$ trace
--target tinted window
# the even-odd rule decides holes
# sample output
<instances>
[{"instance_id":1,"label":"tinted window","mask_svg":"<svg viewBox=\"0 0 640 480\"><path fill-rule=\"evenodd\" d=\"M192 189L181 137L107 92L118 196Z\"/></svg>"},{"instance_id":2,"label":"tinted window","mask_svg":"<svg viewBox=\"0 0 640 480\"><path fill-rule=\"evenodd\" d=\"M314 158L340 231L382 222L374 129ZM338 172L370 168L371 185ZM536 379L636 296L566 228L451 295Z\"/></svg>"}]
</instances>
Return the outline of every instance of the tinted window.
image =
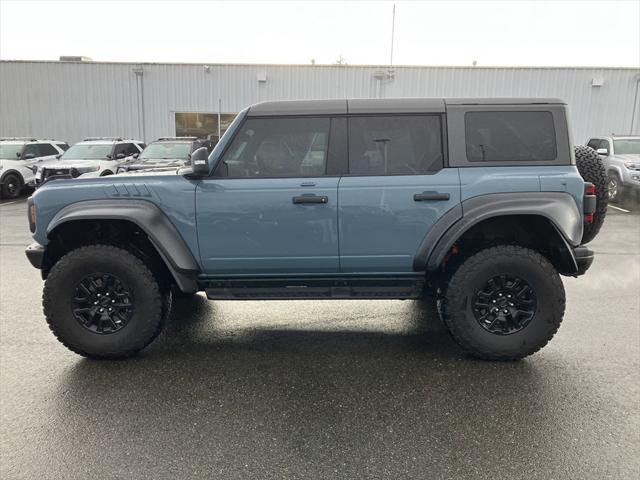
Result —
<instances>
[{"instance_id":1,"label":"tinted window","mask_svg":"<svg viewBox=\"0 0 640 480\"><path fill-rule=\"evenodd\" d=\"M439 116L393 116L353 117L349 119L349 172L354 175L418 174L439 170L443 165L441 121Z\"/></svg>"},{"instance_id":2,"label":"tinted window","mask_svg":"<svg viewBox=\"0 0 640 480\"><path fill-rule=\"evenodd\" d=\"M602 140L599 145L598 148L601 149L606 149L607 153L607 155L610 151L610 147L609 142L608 140Z\"/></svg>"},{"instance_id":3,"label":"tinted window","mask_svg":"<svg viewBox=\"0 0 640 480\"><path fill-rule=\"evenodd\" d=\"M595 150L599 148L600 143L600 139L592 139L588 142L587 146Z\"/></svg>"},{"instance_id":4,"label":"tinted window","mask_svg":"<svg viewBox=\"0 0 640 480\"><path fill-rule=\"evenodd\" d=\"M495 111L493 112L468 112L465 116L466 144L467 160L472 161L546 161L555 160L557 155L556 138L552 114L548 112L505 112Z\"/></svg>"},{"instance_id":5,"label":"tinted window","mask_svg":"<svg viewBox=\"0 0 640 480\"><path fill-rule=\"evenodd\" d=\"M53 145L49 144L39 144L41 156L49 156L56 155L59 153L58 151Z\"/></svg>"},{"instance_id":6,"label":"tinted window","mask_svg":"<svg viewBox=\"0 0 640 480\"><path fill-rule=\"evenodd\" d=\"M61 144L57 144L57 145L63 152L69 149L69 145L67 143L63 143Z\"/></svg>"},{"instance_id":7,"label":"tinted window","mask_svg":"<svg viewBox=\"0 0 640 480\"><path fill-rule=\"evenodd\" d=\"M124 157L132 155L136 153L140 153L140 151L135 144L131 143L127 143L123 144L120 144L115 147L115 149L114 153L117 159L119 154L123 154L126 156Z\"/></svg>"},{"instance_id":8,"label":"tinted window","mask_svg":"<svg viewBox=\"0 0 640 480\"><path fill-rule=\"evenodd\" d=\"M34 156L30 158L34 158L42 156L40 152L40 145L36 144L30 144L26 145L22 154L22 158L27 158L27 155Z\"/></svg>"},{"instance_id":9,"label":"tinted window","mask_svg":"<svg viewBox=\"0 0 640 480\"><path fill-rule=\"evenodd\" d=\"M248 119L234 138L222 161L227 167L227 177L301 177L320 176L325 174L330 120L326 118L283 118L265 119Z\"/></svg>"}]
</instances>

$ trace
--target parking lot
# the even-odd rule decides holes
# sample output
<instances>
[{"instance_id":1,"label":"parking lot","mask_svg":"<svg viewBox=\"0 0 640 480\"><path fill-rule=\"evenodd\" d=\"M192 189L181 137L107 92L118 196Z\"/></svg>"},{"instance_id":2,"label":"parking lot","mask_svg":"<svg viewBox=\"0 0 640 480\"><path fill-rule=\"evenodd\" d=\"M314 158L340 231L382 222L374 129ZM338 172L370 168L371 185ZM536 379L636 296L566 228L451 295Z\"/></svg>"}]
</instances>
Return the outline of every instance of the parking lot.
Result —
<instances>
[{"instance_id":1,"label":"parking lot","mask_svg":"<svg viewBox=\"0 0 640 480\"><path fill-rule=\"evenodd\" d=\"M582 279L564 278L568 307L562 327L552 342L538 354L516 363L491 363L466 358L451 341L429 303L410 301L207 302L203 296L176 302L171 325L154 344L135 359L114 362L86 360L64 349L48 330L40 305L42 283L38 271L30 266L22 250L31 241L26 221L26 200L0 203L0 282L1 478L8 478L282 478L383 478L594 478L638 478L640 462L640 213L610 208L602 233L591 245L597 254L593 268Z\"/></svg>"}]
</instances>

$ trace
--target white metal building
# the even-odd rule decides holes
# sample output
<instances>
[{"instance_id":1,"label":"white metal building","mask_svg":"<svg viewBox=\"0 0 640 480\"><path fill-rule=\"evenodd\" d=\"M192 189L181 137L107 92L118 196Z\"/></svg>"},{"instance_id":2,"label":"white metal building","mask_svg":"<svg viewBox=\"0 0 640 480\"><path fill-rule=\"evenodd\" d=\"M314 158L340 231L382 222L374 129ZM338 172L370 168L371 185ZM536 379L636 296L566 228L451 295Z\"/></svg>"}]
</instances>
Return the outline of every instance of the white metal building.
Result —
<instances>
[{"instance_id":1,"label":"white metal building","mask_svg":"<svg viewBox=\"0 0 640 480\"><path fill-rule=\"evenodd\" d=\"M265 100L382 97L558 97L569 103L575 143L584 142L588 136L607 134L640 134L640 70L629 68L535 68L463 67L373 66L164 64L33 61L0 61L0 136L31 136L66 140L71 143L88 136L124 136L150 141L161 136L191 135L216 137L239 110L250 104Z\"/></svg>"}]
</instances>

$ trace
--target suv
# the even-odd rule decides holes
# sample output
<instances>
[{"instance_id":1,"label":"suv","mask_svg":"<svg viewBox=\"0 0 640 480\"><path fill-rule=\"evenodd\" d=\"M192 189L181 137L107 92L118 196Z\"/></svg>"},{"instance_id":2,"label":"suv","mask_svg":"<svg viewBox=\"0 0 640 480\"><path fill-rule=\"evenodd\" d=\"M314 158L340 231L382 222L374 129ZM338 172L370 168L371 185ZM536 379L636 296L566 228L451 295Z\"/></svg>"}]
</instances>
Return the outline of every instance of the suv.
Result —
<instances>
[{"instance_id":1,"label":"suv","mask_svg":"<svg viewBox=\"0 0 640 480\"><path fill-rule=\"evenodd\" d=\"M58 339L75 353L96 358L122 358L142 350L159 334L169 315L172 289L188 295L202 290L213 300L320 299L396 299L439 298L441 315L454 339L471 354L486 359L509 360L531 355L546 344L559 328L565 310L565 294L560 275L582 276L593 262L593 253L582 243L597 204L593 185L585 182L578 172L567 122L567 107L558 99L362 99L273 102L259 103L240 112L209 156L204 147L193 153L190 165L171 175L152 172L137 175L75 180L72 189L68 180L50 182L28 200L28 219L35 241L25 253L45 279L43 302L47 322Z\"/></svg>"},{"instance_id":2,"label":"suv","mask_svg":"<svg viewBox=\"0 0 640 480\"><path fill-rule=\"evenodd\" d=\"M171 138L161 138L149 144L138 157L133 159L118 167L116 173L145 170L177 169L175 167L182 167L188 165L192 153L199 148L205 147L210 151L212 148L211 141L194 137L173 137Z\"/></svg>"},{"instance_id":3,"label":"suv","mask_svg":"<svg viewBox=\"0 0 640 480\"><path fill-rule=\"evenodd\" d=\"M75 178L89 172L95 172L97 176L104 176L113 174L118 166L130 159L138 156L145 146L142 141L117 138L94 137L75 144L59 157L58 161L50 163L39 168L36 173L36 187L51 179L68 178Z\"/></svg>"},{"instance_id":4,"label":"suv","mask_svg":"<svg viewBox=\"0 0 640 480\"><path fill-rule=\"evenodd\" d=\"M40 140L28 137L24 138L10 137L12 138L0 138L0 195L5 198L15 198L19 196L24 186L33 183L35 177L34 173L36 166L55 159L57 155L64 153L69 147L66 142L51 140Z\"/></svg>"},{"instance_id":5,"label":"suv","mask_svg":"<svg viewBox=\"0 0 640 480\"><path fill-rule=\"evenodd\" d=\"M614 136L593 137L588 141L587 145L595 150L602 158L607 173L609 198L613 202L621 201L624 197L635 194L637 199L640 194L640 136Z\"/></svg>"}]
</instances>

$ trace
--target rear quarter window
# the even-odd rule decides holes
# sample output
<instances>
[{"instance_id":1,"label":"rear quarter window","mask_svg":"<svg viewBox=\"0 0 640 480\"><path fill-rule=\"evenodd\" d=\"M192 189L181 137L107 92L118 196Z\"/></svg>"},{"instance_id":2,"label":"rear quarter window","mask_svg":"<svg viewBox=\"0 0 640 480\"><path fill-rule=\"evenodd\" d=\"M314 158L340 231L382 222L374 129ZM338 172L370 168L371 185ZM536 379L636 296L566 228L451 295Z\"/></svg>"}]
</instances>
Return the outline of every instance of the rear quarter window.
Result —
<instances>
[{"instance_id":1,"label":"rear quarter window","mask_svg":"<svg viewBox=\"0 0 640 480\"><path fill-rule=\"evenodd\" d=\"M507 162L552 161L557 158L556 134L552 113L547 111L479 111L465 113L465 142L467 160L471 162Z\"/></svg>"}]
</instances>

